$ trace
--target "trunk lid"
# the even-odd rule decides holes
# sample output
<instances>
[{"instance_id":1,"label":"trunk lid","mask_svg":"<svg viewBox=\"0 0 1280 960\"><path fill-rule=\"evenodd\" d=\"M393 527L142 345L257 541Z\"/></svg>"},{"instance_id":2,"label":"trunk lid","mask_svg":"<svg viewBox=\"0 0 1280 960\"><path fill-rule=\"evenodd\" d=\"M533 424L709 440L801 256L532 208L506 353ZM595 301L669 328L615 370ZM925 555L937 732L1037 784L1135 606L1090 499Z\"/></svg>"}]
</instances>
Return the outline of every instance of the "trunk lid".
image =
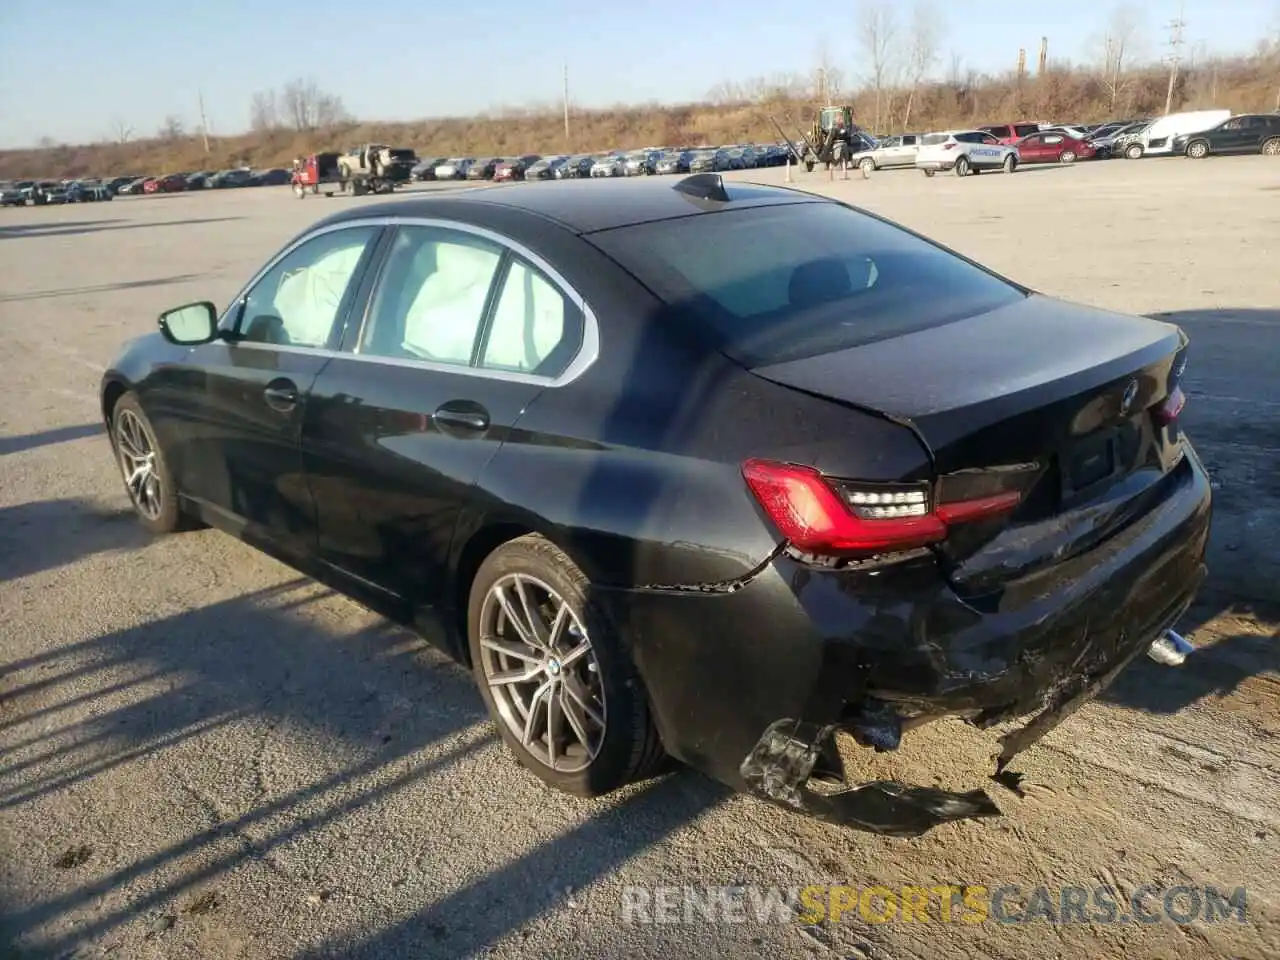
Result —
<instances>
[{"instance_id":1,"label":"trunk lid","mask_svg":"<svg viewBox=\"0 0 1280 960\"><path fill-rule=\"evenodd\" d=\"M1013 513L957 526L937 551L954 586L964 595L987 594L1008 580L1088 550L1147 509L1165 475L1182 459L1178 427L1161 425L1151 413L1172 394L1187 342L1179 327L1150 319L1116 314L1033 294L1014 303L977 316L827 354L755 368L752 373L788 387L879 413L913 427L934 460L936 502L976 499L1017 489L1022 498Z\"/></svg>"}]
</instances>

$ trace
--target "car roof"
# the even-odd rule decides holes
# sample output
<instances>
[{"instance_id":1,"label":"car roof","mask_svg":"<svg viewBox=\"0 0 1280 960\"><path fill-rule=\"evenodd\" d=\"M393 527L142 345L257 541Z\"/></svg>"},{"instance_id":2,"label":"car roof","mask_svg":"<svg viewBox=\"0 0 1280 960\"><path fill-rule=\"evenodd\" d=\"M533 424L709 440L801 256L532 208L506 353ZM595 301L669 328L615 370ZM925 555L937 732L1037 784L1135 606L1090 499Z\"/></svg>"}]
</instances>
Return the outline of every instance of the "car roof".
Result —
<instances>
[{"instance_id":1,"label":"car roof","mask_svg":"<svg viewBox=\"0 0 1280 960\"><path fill-rule=\"evenodd\" d=\"M728 209L739 209L776 205L833 201L816 195L792 189L733 181L720 181L729 198L728 203L697 197L675 188L692 178L683 178L675 183L645 179L597 178L591 181L554 181L450 191L367 206L354 206L321 221L325 225L373 217L466 219L459 212L472 204L485 208L505 208L545 218L580 234Z\"/></svg>"}]
</instances>

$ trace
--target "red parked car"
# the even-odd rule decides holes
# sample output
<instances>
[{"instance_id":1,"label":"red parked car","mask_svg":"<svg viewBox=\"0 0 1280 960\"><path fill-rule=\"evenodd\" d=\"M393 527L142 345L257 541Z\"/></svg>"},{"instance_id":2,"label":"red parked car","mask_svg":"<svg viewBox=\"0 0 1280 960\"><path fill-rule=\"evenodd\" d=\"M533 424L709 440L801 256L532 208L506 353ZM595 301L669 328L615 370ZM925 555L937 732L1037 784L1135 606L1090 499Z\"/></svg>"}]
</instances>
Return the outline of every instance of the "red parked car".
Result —
<instances>
[{"instance_id":1,"label":"red parked car","mask_svg":"<svg viewBox=\"0 0 1280 960\"><path fill-rule=\"evenodd\" d=\"M1026 137L1039 131L1041 126L1037 123L1025 122L982 126L978 130L990 133L998 139L1001 144L1011 145Z\"/></svg>"},{"instance_id":2,"label":"red parked car","mask_svg":"<svg viewBox=\"0 0 1280 960\"><path fill-rule=\"evenodd\" d=\"M1092 159L1096 157L1097 150L1088 142L1074 138L1060 131L1043 131L1023 138L1016 143L1020 164L1049 163L1072 163L1077 160Z\"/></svg>"},{"instance_id":3,"label":"red parked car","mask_svg":"<svg viewBox=\"0 0 1280 960\"><path fill-rule=\"evenodd\" d=\"M185 190L187 186L185 174L172 174L167 176L156 178L146 182L143 189L146 194L158 193L180 192Z\"/></svg>"}]
</instances>

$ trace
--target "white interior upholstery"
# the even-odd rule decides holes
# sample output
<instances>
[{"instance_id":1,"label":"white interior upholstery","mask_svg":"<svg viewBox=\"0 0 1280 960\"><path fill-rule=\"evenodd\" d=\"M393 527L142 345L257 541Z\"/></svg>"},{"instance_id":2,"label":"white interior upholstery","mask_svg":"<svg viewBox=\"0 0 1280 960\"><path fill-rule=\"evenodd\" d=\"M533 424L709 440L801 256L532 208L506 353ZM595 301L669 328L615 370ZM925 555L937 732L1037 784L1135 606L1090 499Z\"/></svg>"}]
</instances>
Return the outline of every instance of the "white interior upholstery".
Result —
<instances>
[{"instance_id":1,"label":"white interior upholstery","mask_svg":"<svg viewBox=\"0 0 1280 960\"><path fill-rule=\"evenodd\" d=\"M521 262L515 261L511 265L495 311L493 323L483 362L487 366L523 372L531 371L543 360L563 337L565 322L565 302L561 292L542 276Z\"/></svg>"},{"instance_id":2,"label":"white interior upholstery","mask_svg":"<svg viewBox=\"0 0 1280 960\"><path fill-rule=\"evenodd\" d=\"M445 242L423 244L417 256L421 258L434 256L434 269L428 264L422 264L426 269L420 271L417 263L410 276L418 276L430 271L407 311L404 329L404 343L412 352L443 362L468 363L487 294L499 260L499 253L495 250Z\"/></svg>"}]
</instances>

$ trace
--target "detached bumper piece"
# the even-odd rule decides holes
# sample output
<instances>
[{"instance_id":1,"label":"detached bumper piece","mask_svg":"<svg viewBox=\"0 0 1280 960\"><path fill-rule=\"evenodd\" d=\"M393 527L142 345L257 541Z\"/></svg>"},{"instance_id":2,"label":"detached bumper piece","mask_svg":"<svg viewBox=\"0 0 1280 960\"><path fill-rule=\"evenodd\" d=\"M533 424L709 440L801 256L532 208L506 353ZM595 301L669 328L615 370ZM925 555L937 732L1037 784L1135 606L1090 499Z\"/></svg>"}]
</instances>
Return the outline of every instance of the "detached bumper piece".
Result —
<instances>
[{"instance_id":1,"label":"detached bumper piece","mask_svg":"<svg viewBox=\"0 0 1280 960\"><path fill-rule=\"evenodd\" d=\"M740 766L739 772L748 789L760 798L829 823L893 837L916 837L945 822L1000 816L1001 811L984 790L951 791L887 781L848 785L843 762L833 740L837 732L846 728L860 745L882 751L897 749L900 734L893 718L884 716L882 710L853 726L784 719L772 723ZM993 779L1021 796L1020 776L1006 770L1013 758L1046 735L1109 686L1134 657L1144 651L1163 664L1181 664L1194 647L1170 629L1149 645L1139 646L1100 675L1079 674L1073 682L1064 683L1045 703L1044 709L1023 726L1002 736ZM809 783L819 777L822 782L839 781L839 785L829 790L814 790Z\"/></svg>"},{"instance_id":2,"label":"detached bumper piece","mask_svg":"<svg viewBox=\"0 0 1280 960\"><path fill-rule=\"evenodd\" d=\"M763 799L833 824L896 837L917 837L941 823L1000 815L1000 810L984 791L955 792L903 784L893 781L877 781L828 792L818 792L807 786L821 755L825 762L838 764L843 775L843 766L833 745L837 725L822 726L786 718L772 724L742 764L739 772L750 790Z\"/></svg>"}]
</instances>

